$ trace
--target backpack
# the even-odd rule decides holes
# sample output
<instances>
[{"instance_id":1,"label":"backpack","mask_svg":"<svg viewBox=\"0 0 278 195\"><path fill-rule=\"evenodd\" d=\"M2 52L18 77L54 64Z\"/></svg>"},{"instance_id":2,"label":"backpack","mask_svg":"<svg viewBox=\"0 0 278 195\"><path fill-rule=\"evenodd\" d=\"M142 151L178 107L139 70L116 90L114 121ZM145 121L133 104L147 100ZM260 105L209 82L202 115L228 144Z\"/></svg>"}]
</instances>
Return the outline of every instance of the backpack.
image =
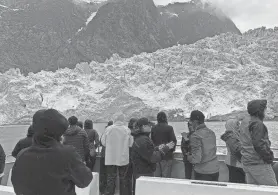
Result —
<instances>
[{"instance_id":1,"label":"backpack","mask_svg":"<svg viewBox=\"0 0 278 195\"><path fill-rule=\"evenodd\" d=\"M89 146L90 153L89 153L91 157L96 157L97 153L96 154L96 149L94 143L90 143Z\"/></svg>"}]
</instances>

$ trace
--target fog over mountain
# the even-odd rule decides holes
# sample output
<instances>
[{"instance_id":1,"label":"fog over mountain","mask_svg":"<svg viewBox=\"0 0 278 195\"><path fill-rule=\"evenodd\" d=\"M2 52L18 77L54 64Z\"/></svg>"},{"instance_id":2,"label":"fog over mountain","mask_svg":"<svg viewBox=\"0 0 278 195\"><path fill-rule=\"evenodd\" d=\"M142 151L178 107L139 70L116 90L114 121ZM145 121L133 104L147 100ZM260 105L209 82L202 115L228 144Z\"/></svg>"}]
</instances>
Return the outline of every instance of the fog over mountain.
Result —
<instances>
[{"instance_id":1,"label":"fog over mountain","mask_svg":"<svg viewBox=\"0 0 278 195\"><path fill-rule=\"evenodd\" d=\"M237 26L242 32L248 31L250 29L259 28L257 27L265 26L269 28L274 28L272 27L278 26L278 14L277 10L278 6L278 0L249 0L251 1L245 0L201 0L204 2L210 2L223 11L226 15L230 17ZM165 5L174 2L188 2L188 0L153 0L158 5Z\"/></svg>"}]
</instances>

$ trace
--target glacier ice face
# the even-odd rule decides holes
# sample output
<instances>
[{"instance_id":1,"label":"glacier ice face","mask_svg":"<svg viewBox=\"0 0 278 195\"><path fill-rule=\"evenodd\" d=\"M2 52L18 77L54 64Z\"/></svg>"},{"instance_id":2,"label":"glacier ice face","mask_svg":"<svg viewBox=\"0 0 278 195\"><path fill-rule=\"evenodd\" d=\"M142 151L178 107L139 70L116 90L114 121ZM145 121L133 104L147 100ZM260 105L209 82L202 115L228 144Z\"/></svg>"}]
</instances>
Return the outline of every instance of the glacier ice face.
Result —
<instances>
[{"instance_id":1,"label":"glacier ice face","mask_svg":"<svg viewBox=\"0 0 278 195\"><path fill-rule=\"evenodd\" d=\"M202 111L208 116L222 115L237 111L246 110L247 102L253 99L262 98L268 99L268 116L272 117L278 115L278 29L262 29L250 31L241 36L229 33L202 40L192 45L176 46L149 54L144 53L127 59L120 58L118 55L114 55L103 63L94 62L78 64L75 69L60 69L55 72L42 71L35 74L30 72L28 76L23 76L18 69L12 69L0 75L0 124L16 123L29 121L35 111L42 108L56 108L67 116L74 114L83 120L89 117L95 121L107 121L119 110L123 111L127 117L154 116L160 110L166 110L173 118L181 116L188 116L192 110L197 109Z\"/></svg>"}]
</instances>

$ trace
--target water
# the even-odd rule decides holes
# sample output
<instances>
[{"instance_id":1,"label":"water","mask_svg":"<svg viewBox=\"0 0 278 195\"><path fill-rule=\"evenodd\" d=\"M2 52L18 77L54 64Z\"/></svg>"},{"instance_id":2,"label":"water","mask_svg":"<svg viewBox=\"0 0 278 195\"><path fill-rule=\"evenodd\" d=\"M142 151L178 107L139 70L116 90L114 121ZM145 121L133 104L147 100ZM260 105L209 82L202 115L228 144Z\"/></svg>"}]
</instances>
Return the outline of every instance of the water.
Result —
<instances>
[{"instance_id":1,"label":"water","mask_svg":"<svg viewBox=\"0 0 278 195\"><path fill-rule=\"evenodd\" d=\"M4 149L7 156L10 155L15 145L20 139L25 137L27 133L28 126L24 125L17 125L15 126L0 126L0 130L1 134L0 141L1 144ZM224 133L225 129L225 122L206 122L207 126L213 130L216 134L217 140L217 145L225 145L225 144L220 138L220 136ZM272 147L278 148L278 122L265 122L265 123L269 130L269 133L270 139L272 143ZM170 122L169 124L173 126L176 135L178 140L178 143L180 143L181 137L181 132L188 131L187 127L187 123L183 122ZM104 131L106 124L107 123L96 123L95 122L94 127L99 133L101 135ZM278 156L277 152L275 156Z\"/></svg>"}]
</instances>

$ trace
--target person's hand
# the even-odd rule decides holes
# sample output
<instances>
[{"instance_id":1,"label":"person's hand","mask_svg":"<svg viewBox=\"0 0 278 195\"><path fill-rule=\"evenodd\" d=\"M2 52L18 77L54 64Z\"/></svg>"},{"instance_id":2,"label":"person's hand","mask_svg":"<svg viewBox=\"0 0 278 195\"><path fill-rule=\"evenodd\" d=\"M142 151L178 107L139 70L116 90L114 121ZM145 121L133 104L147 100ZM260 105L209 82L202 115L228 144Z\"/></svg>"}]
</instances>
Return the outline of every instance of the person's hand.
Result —
<instances>
[{"instance_id":1,"label":"person's hand","mask_svg":"<svg viewBox=\"0 0 278 195\"><path fill-rule=\"evenodd\" d=\"M169 149L173 149L175 147L175 143L173 141L165 145L169 147Z\"/></svg>"},{"instance_id":2,"label":"person's hand","mask_svg":"<svg viewBox=\"0 0 278 195\"><path fill-rule=\"evenodd\" d=\"M192 155L188 155L187 158L187 159L191 164L192 162Z\"/></svg>"},{"instance_id":3,"label":"person's hand","mask_svg":"<svg viewBox=\"0 0 278 195\"><path fill-rule=\"evenodd\" d=\"M165 146L165 144L162 144L158 146L159 150L163 149Z\"/></svg>"}]
</instances>

